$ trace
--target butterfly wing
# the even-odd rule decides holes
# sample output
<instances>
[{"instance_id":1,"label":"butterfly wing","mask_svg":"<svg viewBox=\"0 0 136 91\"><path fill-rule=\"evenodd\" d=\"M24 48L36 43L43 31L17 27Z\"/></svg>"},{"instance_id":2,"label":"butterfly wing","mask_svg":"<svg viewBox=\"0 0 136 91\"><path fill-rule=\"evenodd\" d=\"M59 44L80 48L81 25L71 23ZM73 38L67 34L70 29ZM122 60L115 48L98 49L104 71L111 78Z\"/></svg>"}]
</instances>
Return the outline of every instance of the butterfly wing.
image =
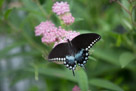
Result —
<instances>
[{"instance_id":1,"label":"butterfly wing","mask_svg":"<svg viewBox=\"0 0 136 91\"><path fill-rule=\"evenodd\" d=\"M85 34L82 34L76 37L71 41L73 45L76 49L77 51L81 51L79 50L87 48L90 46L90 49L99 39L100 41L101 36L95 33L89 33Z\"/></svg>"},{"instance_id":2,"label":"butterfly wing","mask_svg":"<svg viewBox=\"0 0 136 91\"><path fill-rule=\"evenodd\" d=\"M56 62L57 61L62 62L66 60L66 58L65 60L66 55L70 55L69 50L68 43L63 43L59 44L53 48L48 57L48 60L51 61Z\"/></svg>"},{"instance_id":3,"label":"butterfly wing","mask_svg":"<svg viewBox=\"0 0 136 91\"><path fill-rule=\"evenodd\" d=\"M83 59L81 60L77 60L77 63L78 65L83 67L84 65L84 63L85 65L88 59L89 54L89 50L96 42L100 40L101 36L95 33L88 33L86 34L82 34L74 38L71 42L75 49L76 49L76 53L80 52L82 49L83 51L82 55Z\"/></svg>"},{"instance_id":4,"label":"butterfly wing","mask_svg":"<svg viewBox=\"0 0 136 91\"><path fill-rule=\"evenodd\" d=\"M71 54L72 50L72 47L71 49L68 43L60 43L62 44L58 44L55 48L53 48L48 57L48 59L49 61L58 63L59 61L59 64L63 64L68 68L71 70L72 70L74 76L74 71L76 67L76 64L74 60L74 56L71 56L72 52Z\"/></svg>"},{"instance_id":5,"label":"butterfly wing","mask_svg":"<svg viewBox=\"0 0 136 91\"><path fill-rule=\"evenodd\" d=\"M89 33L87 34L82 34L74 38L71 42L67 43L63 43L59 44L55 47L53 48L48 57L48 60L53 62L57 62L57 61L65 63L63 64L70 69L72 69L73 73L74 76L74 71L76 67L76 61L78 65L82 67L84 67L84 64L87 62L89 54L89 49L101 38L100 35L93 33ZM74 57L72 54L73 51L74 53L75 51L75 58ZM76 60L74 59L79 59L79 60L74 61ZM71 45L72 47L69 46ZM70 51L72 50L72 52Z\"/></svg>"}]
</instances>

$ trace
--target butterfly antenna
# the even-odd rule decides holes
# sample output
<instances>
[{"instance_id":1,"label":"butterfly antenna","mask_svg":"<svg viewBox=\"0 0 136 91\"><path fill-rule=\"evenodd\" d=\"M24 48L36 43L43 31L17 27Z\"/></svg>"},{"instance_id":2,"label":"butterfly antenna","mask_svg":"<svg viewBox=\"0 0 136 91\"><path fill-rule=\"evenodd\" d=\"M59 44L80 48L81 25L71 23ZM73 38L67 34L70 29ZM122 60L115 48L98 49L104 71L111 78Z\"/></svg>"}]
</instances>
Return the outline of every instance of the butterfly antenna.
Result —
<instances>
[{"instance_id":1,"label":"butterfly antenna","mask_svg":"<svg viewBox=\"0 0 136 91\"><path fill-rule=\"evenodd\" d=\"M74 77L75 75L75 74L74 70L72 70L73 74Z\"/></svg>"}]
</instances>

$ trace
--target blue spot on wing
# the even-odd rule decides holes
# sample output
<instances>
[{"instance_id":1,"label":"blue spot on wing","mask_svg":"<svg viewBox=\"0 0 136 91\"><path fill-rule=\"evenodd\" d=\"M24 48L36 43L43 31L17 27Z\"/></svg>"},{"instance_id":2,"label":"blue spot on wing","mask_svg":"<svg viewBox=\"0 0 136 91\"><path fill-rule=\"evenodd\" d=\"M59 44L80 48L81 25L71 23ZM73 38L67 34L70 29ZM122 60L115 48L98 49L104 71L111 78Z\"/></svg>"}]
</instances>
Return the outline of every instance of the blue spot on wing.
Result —
<instances>
[{"instance_id":1,"label":"blue spot on wing","mask_svg":"<svg viewBox=\"0 0 136 91\"><path fill-rule=\"evenodd\" d=\"M66 56L66 60L67 59L69 63L74 63L75 59L74 56Z\"/></svg>"},{"instance_id":2,"label":"blue spot on wing","mask_svg":"<svg viewBox=\"0 0 136 91\"><path fill-rule=\"evenodd\" d=\"M83 48L82 50L78 52L75 56L75 59L78 60L82 60L83 59L82 54L83 56Z\"/></svg>"}]
</instances>

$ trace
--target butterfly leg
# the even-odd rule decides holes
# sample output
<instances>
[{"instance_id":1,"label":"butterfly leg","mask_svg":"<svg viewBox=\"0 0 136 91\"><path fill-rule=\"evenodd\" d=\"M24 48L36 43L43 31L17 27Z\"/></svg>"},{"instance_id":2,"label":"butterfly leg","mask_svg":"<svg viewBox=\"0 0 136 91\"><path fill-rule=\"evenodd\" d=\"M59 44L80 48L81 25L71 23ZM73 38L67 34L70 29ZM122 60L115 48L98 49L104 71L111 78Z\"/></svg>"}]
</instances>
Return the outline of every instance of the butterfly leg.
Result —
<instances>
[{"instance_id":1,"label":"butterfly leg","mask_svg":"<svg viewBox=\"0 0 136 91\"><path fill-rule=\"evenodd\" d=\"M72 70L73 76L75 76L75 73L73 69Z\"/></svg>"}]
</instances>

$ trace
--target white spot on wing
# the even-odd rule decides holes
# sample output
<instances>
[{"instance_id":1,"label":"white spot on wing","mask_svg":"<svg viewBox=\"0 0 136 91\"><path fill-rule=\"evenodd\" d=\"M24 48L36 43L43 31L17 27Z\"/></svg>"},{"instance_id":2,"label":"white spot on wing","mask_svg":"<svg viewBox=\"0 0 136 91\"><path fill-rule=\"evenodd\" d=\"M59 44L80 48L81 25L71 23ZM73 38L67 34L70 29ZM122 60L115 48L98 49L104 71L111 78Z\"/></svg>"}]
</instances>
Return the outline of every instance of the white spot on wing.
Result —
<instances>
[{"instance_id":1,"label":"white spot on wing","mask_svg":"<svg viewBox=\"0 0 136 91\"><path fill-rule=\"evenodd\" d=\"M90 49L90 46L87 47Z\"/></svg>"},{"instance_id":2,"label":"white spot on wing","mask_svg":"<svg viewBox=\"0 0 136 91\"><path fill-rule=\"evenodd\" d=\"M82 63L81 66L84 66Z\"/></svg>"},{"instance_id":3,"label":"white spot on wing","mask_svg":"<svg viewBox=\"0 0 136 91\"><path fill-rule=\"evenodd\" d=\"M83 61L84 65L86 62L87 61Z\"/></svg>"},{"instance_id":4,"label":"white spot on wing","mask_svg":"<svg viewBox=\"0 0 136 91\"><path fill-rule=\"evenodd\" d=\"M88 56L88 53L86 53L86 56Z\"/></svg>"},{"instance_id":5,"label":"white spot on wing","mask_svg":"<svg viewBox=\"0 0 136 91\"><path fill-rule=\"evenodd\" d=\"M68 63L66 66L67 67L69 67Z\"/></svg>"},{"instance_id":6,"label":"white spot on wing","mask_svg":"<svg viewBox=\"0 0 136 91\"><path fill-rule=\"evenodd\" d=\"M66 61L64 61L64 64L66 64Z\"/></svg>"},{"instance_id":7,"label":"white spot on wing","mask_svg":"<svg viewBox=\"0 0 136 91\"><path fill-rule=\"evenodd\" d=\"M85 60L89 59L87 58L89 57L85 57Z\"/></svg>"}]
</instances>

